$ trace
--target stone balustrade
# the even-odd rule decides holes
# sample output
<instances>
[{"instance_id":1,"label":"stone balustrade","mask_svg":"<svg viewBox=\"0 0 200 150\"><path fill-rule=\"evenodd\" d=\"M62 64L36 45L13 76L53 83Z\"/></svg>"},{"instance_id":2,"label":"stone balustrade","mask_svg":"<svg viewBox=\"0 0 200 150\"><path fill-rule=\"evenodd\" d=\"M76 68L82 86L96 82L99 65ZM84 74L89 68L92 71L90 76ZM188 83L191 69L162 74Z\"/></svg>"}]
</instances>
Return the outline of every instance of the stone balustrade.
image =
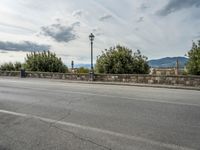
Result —
<instances>
[{"instance_id":1,"label":"stone balustrade","mask_svg":"<svg viewBox=\"0 0 200 150\"><path fill-rule=\"evenodd\" d=\"M171 75L166 76L162 75L148 75L141 74L143 75L133 74L95 74L94 78L95 81L110 82L118 82L135 83L154 84L174 85L190 86L195 87L200 87L200 76L181 75L177 76ZM26 73L26 77L29 78L40 78L57 79L70 80L85 81L89 81L89 74L76 74L62 73L58 73L38 72L33 72L27 71ZM14 71L8 72L10 71L0 71L0 76L7 76L20 77L20 72Z\"/></svg>"}]
</instances>

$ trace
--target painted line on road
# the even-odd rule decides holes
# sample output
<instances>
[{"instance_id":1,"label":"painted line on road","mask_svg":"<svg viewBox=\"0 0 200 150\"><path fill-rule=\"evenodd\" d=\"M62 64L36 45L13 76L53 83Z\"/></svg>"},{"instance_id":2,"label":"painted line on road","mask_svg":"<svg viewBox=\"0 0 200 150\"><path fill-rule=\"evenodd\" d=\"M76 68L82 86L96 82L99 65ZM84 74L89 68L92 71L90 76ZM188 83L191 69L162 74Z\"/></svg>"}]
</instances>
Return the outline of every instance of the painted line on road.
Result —
<instances>
[{"instance_id":1,"label":"painted line on road","mask_svg":"<svg viewBox=\"0 0 200 150\"><path fill-rule=\"evenodd\" d=\"M20 117L30 118L43 121L48 123L52 123L69 127L76 128L83 130L92 131L92 132L96 132L113 136L120 138L137 141L140 142L147 143L153 145L167 148L175 150L195 150L190 148L180 146L173 144L162 143L162 142L150 140L151 139L146 139L141 137L129 135L124 134L111 131L97 128L86 126L81 125L68 122L65 122L42 117L29 114L19 113L11 111L4 110L0 109L0 113L5 114L12 115Z\"/></svg>"}]
</instances>

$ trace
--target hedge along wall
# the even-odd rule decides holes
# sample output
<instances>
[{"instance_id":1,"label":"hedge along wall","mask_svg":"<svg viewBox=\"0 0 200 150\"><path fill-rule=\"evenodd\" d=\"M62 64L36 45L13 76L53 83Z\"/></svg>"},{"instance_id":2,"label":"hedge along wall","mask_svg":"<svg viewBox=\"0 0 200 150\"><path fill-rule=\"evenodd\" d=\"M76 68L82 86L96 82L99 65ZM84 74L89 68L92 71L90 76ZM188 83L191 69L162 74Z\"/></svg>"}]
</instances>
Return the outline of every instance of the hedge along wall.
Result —
<instances>
[{"instance_id":1,"label":"hedge along wall","mask_svg":"<svg viewBox=\"0 0 200 150\"><path fill-rule=\"evenodd\" d=\"M196 87L200 87L200 76L168 76L150 75L146 75L126 74L95 74L95 81L110 82L118 82L135 83L154 84L176 85L191 86ZM45 72L47 73L41 72L26 72L26 77L29 78L40 78L57 79L70 80L85 81L89 81L89 74L77 74L57 73L51 73ZM15 71L10 72L0 71L0 76L11 76L20 77L20 72L13 72Z\"/></svg>"}]
</instances>

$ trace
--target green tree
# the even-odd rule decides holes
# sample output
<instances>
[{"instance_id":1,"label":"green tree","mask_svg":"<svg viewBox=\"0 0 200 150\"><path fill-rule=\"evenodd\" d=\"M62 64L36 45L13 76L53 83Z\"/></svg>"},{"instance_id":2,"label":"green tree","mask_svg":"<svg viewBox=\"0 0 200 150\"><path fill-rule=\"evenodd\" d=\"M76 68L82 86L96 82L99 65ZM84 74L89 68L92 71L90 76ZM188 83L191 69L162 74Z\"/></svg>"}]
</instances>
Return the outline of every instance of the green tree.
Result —
<instances>
[{"instance_id":1,"label":"green tree","mask_svg":"<svg viewBox=\"0 0 200 150\"><path fill-rule=\"evenodd\" d=\"M15 71L15 65L14 67L13 63L9 62L10 63L5 63L0 66L0 70L5 71Z\"/></svg>"},{"instance_id":2,"label":"green tree","mask_svg":"<svg viewBox=\"0 0 200 150\"><path fill-rule=\"evenodd\" d=\"M14 62L16 63L8 62L10 63L5 63L0 66L0 70L5 71L20 71L21 67L22 69L22 64L19 62Z\"/></svg>"},{"instance_id":3,"label":"green tree","mask_svg":"<svg viewBox=\"0 0 200 150\"><path fill-rule=\"evenodd\" d=\"M149 73L149 66L147 60L148 59L147 57L142 55L140 51L138 50L134 53L133 54L132 50L122 46L119 45L115 47L112 47L108 50L103 51L101 56L98 57L95 68L96 72L101 73L121 74L134 74L132 73L141 74L145 74Z\"/></svg>"},{"instance_id":4,"label":"green tree","mask_svg":"<svg viewBox=\"0 0 200 150\"><path fill-rule=\"evenodd\" d=\"M22 68L22 64L19 62L15 62L14 66L15 70L16 71L20 71Z\"/></svg>"},{"instance_id":5,"label":"green tree","mask_svg":"<svg viewBox=\"0 0 200 150\"><path fill-rule=\"evenodd\" d=\"M32 71L49 72L57 72L64 73L68 71L68 69L64 64L61 59L62 58L58 58L55 53L51 53L50 51L45 51L43 52L34 52L30 54L27 54L26 58L25 59L25 68L28 70Z\"/></svg>"},{"instance_id":6,"label":"green tree","mask_svg":"<svg viewBox=\"0 0 200 150\"><path fill-rule=\"evenodd\" d=\"M199 40L197 45L194 41L192 47L192 48L188 53L189 60L188 61L187 65L187 69L190 74L196 75L200 75L200 42Z\"/></svg>"},{"instance_id":7,"label":"green tree","mask_svg":"<svg viewBox=\"0 0 200 150\"><path fill-rule=\"evenodd\" d=\"M89 69L84 67L81 67L77 69L77 72L80 73L89 73Z\"/></svg>"}]
</instances>

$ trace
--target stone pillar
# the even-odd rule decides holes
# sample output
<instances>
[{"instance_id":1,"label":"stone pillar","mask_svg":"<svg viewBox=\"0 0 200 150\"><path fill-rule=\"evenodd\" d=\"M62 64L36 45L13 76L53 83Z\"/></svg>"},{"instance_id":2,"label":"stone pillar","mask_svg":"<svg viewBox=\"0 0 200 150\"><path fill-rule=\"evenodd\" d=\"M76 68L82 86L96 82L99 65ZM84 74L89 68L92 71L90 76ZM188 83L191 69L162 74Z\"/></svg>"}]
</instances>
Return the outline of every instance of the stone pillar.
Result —
<instances>
[{"instance_id":1,"label":"stone pillar","mask_svg":"<svg viewBox=\"0 0 200 150\"><path fill-rule=\"evenodd\" d=\"M178 58L176 62L175 75L179 75L179 61Z\"/></svg>"}]
</instances>

